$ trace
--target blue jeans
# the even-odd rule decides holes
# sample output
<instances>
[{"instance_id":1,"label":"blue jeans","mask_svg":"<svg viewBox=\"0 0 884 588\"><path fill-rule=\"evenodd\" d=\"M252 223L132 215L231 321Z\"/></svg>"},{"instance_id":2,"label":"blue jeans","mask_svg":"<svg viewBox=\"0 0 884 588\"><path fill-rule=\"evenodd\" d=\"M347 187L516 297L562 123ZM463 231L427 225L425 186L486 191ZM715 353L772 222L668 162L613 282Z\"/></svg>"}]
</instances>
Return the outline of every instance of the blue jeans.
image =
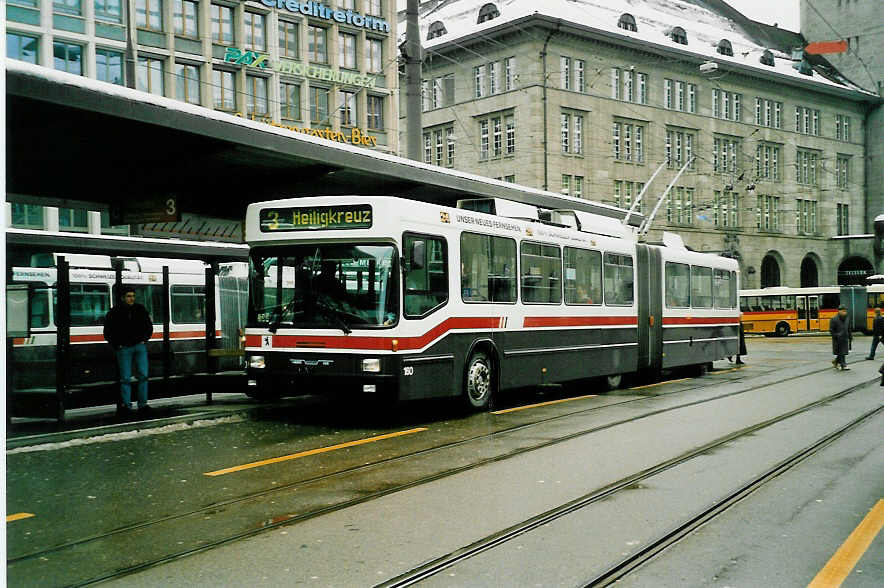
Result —
<instances>
[{"instance_id":1,"label":"blue jeans","mask_svg":"<svg viewBox=\"0 0 884 588\"><path fill-rule=\"evenodd\" d=\"M137 397L139 409L148 405L148 358L145 343L139 343L132 346L124 346L116 351L116 357L119 369L120 379L121 403L124 408L130 408L131 400L131 379L133 362L135 367L135 376L138 382Z\"/></svg>"}]
</instances>

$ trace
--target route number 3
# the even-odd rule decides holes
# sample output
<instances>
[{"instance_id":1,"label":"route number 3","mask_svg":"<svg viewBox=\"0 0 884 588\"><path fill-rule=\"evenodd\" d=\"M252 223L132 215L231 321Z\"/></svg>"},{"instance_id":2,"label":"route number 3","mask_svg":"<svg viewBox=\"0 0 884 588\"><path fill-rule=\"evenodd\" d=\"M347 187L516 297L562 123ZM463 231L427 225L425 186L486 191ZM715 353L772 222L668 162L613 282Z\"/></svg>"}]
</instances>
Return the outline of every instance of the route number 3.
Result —
<instances>
[{"instance_id":1,"label":"route number 3","mask_svg":"<svg viewBox=\"0 0 884 588\"><path fill-rule=\"evenodd\" d=\"M406 376L412 376L414 373L414 367L412 366L407 366L403 367L403 375Z\"/></svg>"}]
</instances>

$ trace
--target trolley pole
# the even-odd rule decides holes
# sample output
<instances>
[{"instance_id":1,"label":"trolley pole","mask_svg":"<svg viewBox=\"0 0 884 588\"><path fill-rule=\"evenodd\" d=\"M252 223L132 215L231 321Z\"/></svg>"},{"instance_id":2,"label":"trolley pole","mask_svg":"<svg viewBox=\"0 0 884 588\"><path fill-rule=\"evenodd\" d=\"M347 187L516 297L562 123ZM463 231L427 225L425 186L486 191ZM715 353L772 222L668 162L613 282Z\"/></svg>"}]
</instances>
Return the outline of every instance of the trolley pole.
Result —
<instances>
[{"instance_id":1,"label":"trolley pole","mask_svg":"<svg viewBox=\"0 0 884 588\"><path fill-rule=\"evenodd\" d=\"M56 283L57 291L56 320L57 330L56 353L56 384L57 420L63 423L65 419L65 398L70 366L70 328L71 320L69 264L63 256L59 256L57 260L57 276Z\"/></svg>"},{"instance_id":2,"label":"trolley pole","mask_svg":"<svg viewBox=\"0 0 884 588\"><path fill-rule=\"evenodd\" d=\"M407 157L417 161L421 161L422 113L421 88L422 66L422 51L418 21L419 15L419 0L408 0L406 10L406 37L403 53L405 62L406 98L406 107L407 127L406 131Z\"/></svg>"}]
</instances>

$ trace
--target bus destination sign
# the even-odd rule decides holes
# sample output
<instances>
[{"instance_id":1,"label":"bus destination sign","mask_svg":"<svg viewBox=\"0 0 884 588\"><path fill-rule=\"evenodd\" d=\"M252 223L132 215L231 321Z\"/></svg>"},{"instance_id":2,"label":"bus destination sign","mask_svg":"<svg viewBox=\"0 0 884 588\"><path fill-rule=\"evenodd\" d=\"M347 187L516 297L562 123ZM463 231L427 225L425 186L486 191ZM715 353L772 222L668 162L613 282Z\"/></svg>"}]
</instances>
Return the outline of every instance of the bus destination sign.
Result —
<instances>
[{"instance_id":1,"label":"bus destination sign","mask_svg":"<svg viewBox=\"0 0 884 588\"><path fill-rule=\"evenodd\" d=\"M363 229L372 227L372 209L370 204L355 205L271 208L262 209L259 214L260 228L262 232L326 230L343 229Z\"/></svg>"}]
</instances>

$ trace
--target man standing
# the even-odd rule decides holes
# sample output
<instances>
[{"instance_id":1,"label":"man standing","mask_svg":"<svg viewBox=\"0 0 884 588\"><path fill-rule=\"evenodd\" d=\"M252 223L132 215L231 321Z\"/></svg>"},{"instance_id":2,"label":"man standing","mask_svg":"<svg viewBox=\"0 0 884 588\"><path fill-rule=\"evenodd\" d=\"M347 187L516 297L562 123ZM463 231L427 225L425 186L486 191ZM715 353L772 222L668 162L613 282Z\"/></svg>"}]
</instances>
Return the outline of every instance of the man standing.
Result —
<instances>
[{"instance_id":1,"label":"man standing","mask_svg":"<svg viewBox=\"0 0 884 588\"><path fill-rule=\"evenodd\" d=\"M122 303L115 306L106 314L104 326L104 338L114 348L119 369L121 402L117 412L124 415L131 412L131 379L133 362L135 367L135 375L138 382L137 396L139 412L149 411L147 394L148 384L148 362L146 343L151 337L153 330L152 320L146 308L136 302L136 294L133 288L125 287L122 294Z\"/></svg>"},{"instance_id":2,"label":"man standing","mask_svg":"<svg viewBox=\"0 0 884 588\"><path fill-rule=\"evenodd\" d=\"M832 347L835 358L832 362L834 369L849 370L846 363L845 357L849 352L850 344L852 337L849 326L846 307L842 305L838 308L838 312L830 321L830 333L832 337Z\"/></svg>"},{"instance_id":3,"label":"man standing","mask_svg":"<svg viewBox=\"0 0 884 588\"><path fill-rule=\"evenodd\" d=\"M873 360L874 358L877 346L884 335L884 317L882 317L880 306L874 309L874 315L872 330L872 335L873 337L869 354L866 359Z\"/></svg>"}]
</instances>

